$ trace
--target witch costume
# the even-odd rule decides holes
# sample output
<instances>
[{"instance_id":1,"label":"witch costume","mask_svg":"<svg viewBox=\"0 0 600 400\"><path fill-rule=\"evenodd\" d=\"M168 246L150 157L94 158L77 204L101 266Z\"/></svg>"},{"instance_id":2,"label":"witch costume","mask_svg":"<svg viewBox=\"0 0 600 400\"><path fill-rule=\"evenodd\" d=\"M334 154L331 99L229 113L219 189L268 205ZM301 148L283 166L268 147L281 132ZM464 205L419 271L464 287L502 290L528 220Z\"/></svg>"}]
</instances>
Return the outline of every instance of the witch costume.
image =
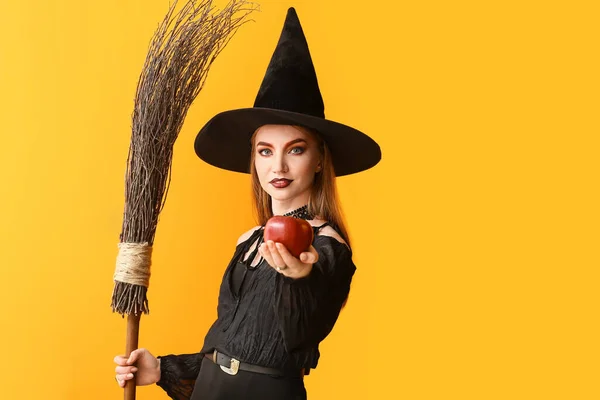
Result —
<instances>
[{"instance_id":1,"label":"witch costume","mask_svg":"<svg viewBox=\"0 0 600 400\"><path fill-rule=\"evenodd\" d=\"M313 245L319 256L309 275L298 279L289 278L268 267L267 262L256 255L263 238L264 226L256 228L248 239L238 244L224 274L218 298L217 319L210 328L199 353L161 356L161 378L157 383L171 398L179 400L256 399L307 399L303 377L316 367L320 356L319 344L331 332L347 297L356 267L353 262L351 248L330 236L318 234L326 224L315 227ZM252 108L232 110L217 114L199 131L194 144L196 154L204 161L219 168L242 173L250 173L251 135L264 124L298 125L308 128L322 136L330 150L336 176L352 174L371 168L381 160L381 149L369 136L353 128L325 118L323 102L305 36L294 8L290 8L279 40ZM289 214L297 218L312 219L305 206Z\"/></svg>"}]
</instances>

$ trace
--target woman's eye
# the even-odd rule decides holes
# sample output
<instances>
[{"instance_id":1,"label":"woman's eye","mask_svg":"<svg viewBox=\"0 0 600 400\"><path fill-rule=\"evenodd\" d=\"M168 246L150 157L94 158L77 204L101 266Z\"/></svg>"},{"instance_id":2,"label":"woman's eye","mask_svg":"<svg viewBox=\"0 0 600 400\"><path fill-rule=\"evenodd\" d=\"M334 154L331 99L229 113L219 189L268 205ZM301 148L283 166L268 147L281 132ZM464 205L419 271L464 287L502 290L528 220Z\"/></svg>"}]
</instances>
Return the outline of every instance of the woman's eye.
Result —
<instances>
[{"instance_id":1,"label":"woman's eye","mask_svg":"<svg viewBox=\"0 0 600 400\"><path fill-rule=\"evenodd\" d=\"M289 153L296 154L302 154L304 152L304 148L300 147L295 147L289 151L291 152Z\"/></svg>"},{"instance_id":2,"label":"woman's eye","mask_svg":"<svg viewBox=\"0 0 600 400\"><path fill-rule=\"evenodd\" d=\"M259 154L264 156L269 155L271 154L271 150L266 148L264 149L262 149L258 151Z\"/></svg>"}]
</instances>

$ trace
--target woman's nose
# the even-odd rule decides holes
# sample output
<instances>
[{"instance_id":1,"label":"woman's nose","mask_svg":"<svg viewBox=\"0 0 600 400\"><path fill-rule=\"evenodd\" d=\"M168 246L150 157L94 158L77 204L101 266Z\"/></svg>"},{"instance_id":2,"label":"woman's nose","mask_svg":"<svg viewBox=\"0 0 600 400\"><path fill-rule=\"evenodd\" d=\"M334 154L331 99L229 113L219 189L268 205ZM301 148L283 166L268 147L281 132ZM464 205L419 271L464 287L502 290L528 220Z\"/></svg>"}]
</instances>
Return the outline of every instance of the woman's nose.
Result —
<instances>
[{"instance_id":1,"label":"woman's nose","mask_svg":"<svg viewBox=\"0 0 600 400\"><path fill-rule=\"evenodd\" d=\"M278 173L284 173L288 171L287 165L283 156L276 156L275 158L274 156L273 172Z\"/></svg>"}]
</instances>

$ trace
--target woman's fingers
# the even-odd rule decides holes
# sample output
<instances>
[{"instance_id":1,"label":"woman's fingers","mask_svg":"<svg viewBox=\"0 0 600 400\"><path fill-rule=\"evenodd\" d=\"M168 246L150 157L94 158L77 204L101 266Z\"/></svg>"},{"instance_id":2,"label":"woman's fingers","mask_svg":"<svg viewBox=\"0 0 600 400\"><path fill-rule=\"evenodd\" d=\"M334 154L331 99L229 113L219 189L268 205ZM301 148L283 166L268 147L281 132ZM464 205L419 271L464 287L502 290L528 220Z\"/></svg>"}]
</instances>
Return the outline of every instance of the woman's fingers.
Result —
<instances>
[{"instance_id":1,"label":"woman's fingers","mask_svg":"<svg viewBox=\"0 0 600 400\"><path fill-rule=\"evenodd\" d=\"M280 243L275 243L271 241L268 241L259 247L259 252L269 265L281 273L286 273L282 271L294 271L293 274L300 273L310 266L318 261L318 254L312 245L310 247L308 251L302 253L299 258L294 257L284 245ZM293 275L285 274L291 276Z\"/></svg>"},{"instance_id":2,"label":"woman's fingers","mask_svg":"<svg viewBox=\"0 0 600 400\"><path fill-rule=\"evenodd\" d=\"M138 368L133 366L118 366L115 368L115 372L118 374L125 374L134 373L138 371Z\"/></svg>"},{"instance_id":3,"label":"woman's fingers","mask_svg":"<svg viewBox=\"0 0 600 400\"><path fill-rule=\"evenodd\" d=\"M276 244L279 253L283 259L284 263L292 268L303 268L307 266L302 264L315 264L318 260L318 254L312 245L310 246L309 251L304 252L300 254L298 258L294 257L287 249L286 247L279 243ZM298 259L300 262L299 264Z\"/></svg>"},{"instance_id":4,"label":"woman's fingers","mask_svg":"<svg viewBox=\"0 0 600 400\"><path fill-rule=\"evenodd\" d=\"M131 373L127 373L129 374L116 374L116 377L118 381L130 380L134 378L134 375Z\"/></svg>"},{"instance_id":5,"label":"woman's fingers","mask_svg":"<svg viewBox=\"0 0 600 400\"><path fill-rule=\"evenodd\" d=\"M270 266L274 267L273 262L273 260L271 256L271 253L268 247L268 246L264 243L260 245L259 250L260 255L265 259Z\"/></svg>"},{"instance_id":6,"label":"woman's fingers","mask_svg":"<svg viewBox=\"0 0 600 400\"><path fill-rule=\"evenodd\" d=\"M119 355L114 358L114 362L118 365L122 365L123 366L128 365L127 362L127 357L126 357L122 355Z\"/></svg>"},{"instance_id":7,"label":"woman's fingers","mask_svg":"<svg viewBox=\"0 0 600 400\"><path fill-rule=\"evenodd\" d=\"M276 256L276 250L273 246L268 243L263 243L259 250L261 255L267 262L271 267L275 268L278 266L283 267L283 262L277 254ZM279 264L277 258L279 258Z\"/></svg>"},{"instance_id":8,"label":"woman's fingers","mask_svg":"<svg viewBox=\"0 0 600 400\"><path fill-rule=\"evenodd\" d=\"M300 260L304 263L311 264L315 264L318 260L318 254L315 248L311 245L309 249L309 251L304 252L300 254Z\"/></svg>"},{"instance_id":9,"label":"woman's fingers","mask_svg":"<svg viewBox=\"0 0 600 400\"><path fill-rule=\"evenodd\" d=\"M282 246L278 243L276 247L276 243L272 241L268 241L267 243L269 247L273 261L273 266L277 268L278 267L282 269L289 265L284 260L282 256L280 251L283 246Z\"/></svg>"},{"instance_id":10,"label":"woman's fingers","mask_svg":"<svg viewBox=\"0 0 600 400\"><path fill-rule=\"evenodd\" d=\"M141 356L144 352L146 350L141 348L135 350L131 352L129 357L125 357L124 355L119 355L114 358L114 362L119 365L125 366L134 364Z\"/></svg>"},{"instance_id":11,"label":"woman's fingers","mask_svg":"<svg viewBox=\"0 0 600 400\"><path fill-rule=\"evenodd\" d=\"M283 260L276 247L274 242L269 241L260 245L259 251L261 255L267 262L271 267L279 271L281 271L286 268L287 264Z\"/></svg>"},{"instance_id":12,"label":"woman's fingers","mask_svg":"<svg viewBox=\"0 0 600 400\"><path fill-rule=\"evenodd\" d=\"M284 264L285 265L289 267L294 268L303 267L301 264L299 265L298 259L293 256L287 249L284 245L280 243L276 243L276 247L277 251L281 258Z\"/></svg>"},{"instance_id":13,"label":"woman's fingers","mask_svg":"<svg viewBox=\"0 0 600 400\"><path fill-rule=\"evenodd\" d=\"M137 349L132 351L127 361L127 364L131 365L133 364L143 357L147 351L145 348L139 348Z\"/></svg>"},{"instance_id":14,"label":"woman's fingers","mask_svg":"<svg viewBox=\"0 0 600 400\"><path fill-rule=\"evenodd\" d=\"M120 387L124 387L127 381L131 380L135 377L134 376L133 374L117 374L115 377L117 382Z\"/></svg>"},{"instance_id":15,"label":"woman's fingers","mask_svg":"<svg viewBox=\"0 0 600 400\"><path fill-rule=\"evenodd\" d=\"M138 368L132 365L138 360L143 353L144 349L138 349L133 351L132 351L129 357L125 357L124 355L119 355L114 358L114 362L118 365L115 369L116 374L115 377L120 387L124 387L126 382L127 381L132 379L135 377L134 373L138 371Z\"/></svg>"}]
</instances>

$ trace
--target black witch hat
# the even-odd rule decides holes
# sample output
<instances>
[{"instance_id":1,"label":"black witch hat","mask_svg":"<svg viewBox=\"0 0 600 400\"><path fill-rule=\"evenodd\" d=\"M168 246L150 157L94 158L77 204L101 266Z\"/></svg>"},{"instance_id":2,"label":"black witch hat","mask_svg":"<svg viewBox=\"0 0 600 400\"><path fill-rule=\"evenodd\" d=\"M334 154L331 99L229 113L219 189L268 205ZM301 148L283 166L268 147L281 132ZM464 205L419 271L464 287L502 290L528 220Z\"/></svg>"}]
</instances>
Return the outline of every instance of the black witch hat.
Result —
<instances>
[{"instance_id":1,"label":"black witch hat","mask_svg":"<svg viewBox=\"0 0 600 400\"><path fill-rule=\"evenodd\" d=\"M312 129L322 136L331 153L336 176L352 174L368 169L376 165L381 160L381 150L377 143L367 135L354 128L325 118L323 101L306 39L294 7L290 8L278 43L264 77L253 107L226 111L218 114L206 123L197 136L194 145L196 153L201 159L210 164L223 169L245 173L250 173L251 136L260 126L268 124L295 125Z\"/></svg>"}]
</instances>

